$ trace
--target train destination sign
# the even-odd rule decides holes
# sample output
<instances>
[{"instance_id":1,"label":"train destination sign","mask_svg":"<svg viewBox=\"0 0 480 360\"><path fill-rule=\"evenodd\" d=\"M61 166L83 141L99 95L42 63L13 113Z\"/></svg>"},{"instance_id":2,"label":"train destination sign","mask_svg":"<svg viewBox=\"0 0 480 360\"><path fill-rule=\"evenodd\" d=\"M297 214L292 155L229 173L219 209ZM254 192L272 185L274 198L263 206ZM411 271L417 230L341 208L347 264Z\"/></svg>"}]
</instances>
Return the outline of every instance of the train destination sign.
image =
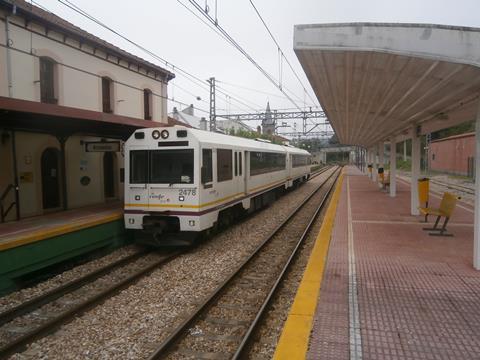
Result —
<instances>
[{"instance_id":1,"label":"train destination sign","mask_svg":"<svg viewBox=\"0 0 480 360\"><path fill-rule=\"evenodd\" d=\"M119 152L120 150L120 142L118 141L103 141L99 142L85 142L85 148L86 152Z\"/></svg>"}]
</instances>

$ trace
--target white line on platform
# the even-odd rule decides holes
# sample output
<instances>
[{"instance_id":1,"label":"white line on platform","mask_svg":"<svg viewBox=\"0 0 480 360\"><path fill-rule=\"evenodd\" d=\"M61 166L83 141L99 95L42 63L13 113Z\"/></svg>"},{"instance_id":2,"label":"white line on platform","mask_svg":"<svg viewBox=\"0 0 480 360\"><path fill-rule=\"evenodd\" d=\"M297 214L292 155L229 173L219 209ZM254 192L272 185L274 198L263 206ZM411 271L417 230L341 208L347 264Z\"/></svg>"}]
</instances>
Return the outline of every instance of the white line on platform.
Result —
<instances>
[{"instance_id":1,"label":"white line on platform","mask_svg":"<svg viewBox=\"0 0 480 360\"><path fill-rule=\"evenodd\" d=\"M359 224L363 223L368 224L387 224L398 225L396 224L403 225L432 225L432 223L428 223L417 221L419 222L409 221L399 221L377 220L353 220L353 223L357 223ZM468 227L472 227L475 225L472 223L453 223L449 222L447 226L457 226Z\"/></svg>"},{"instance_id":2,"label":"white line on platform","mask_svg":"<svg viewBox=\"0 0 480 360\"><path fill-rule=\"evenodd\" d=\"M349 270L349 322L350 330L349 328L350 358L352 360L362 360L362 344L360 323L359 316L356 270L353 236L353 227L350 197L350 190L349 177L347 177L347 200L348 222L348 248Z\"/></svg>"}]
</instances>

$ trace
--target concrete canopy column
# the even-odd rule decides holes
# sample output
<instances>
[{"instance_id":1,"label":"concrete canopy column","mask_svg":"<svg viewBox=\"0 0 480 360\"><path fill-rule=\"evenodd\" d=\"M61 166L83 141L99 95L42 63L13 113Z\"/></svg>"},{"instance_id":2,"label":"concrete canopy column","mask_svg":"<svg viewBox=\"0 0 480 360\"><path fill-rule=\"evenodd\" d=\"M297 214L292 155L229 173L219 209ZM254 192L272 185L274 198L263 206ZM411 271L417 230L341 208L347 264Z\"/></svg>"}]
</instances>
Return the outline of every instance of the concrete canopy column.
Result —
<instances>
[{"instance_id":1,"label":"concrete canopy column","mask_svg":"<svg viewBox=\"0 0 480 360\"><path fill-rule=\"evenodd\" d=\"M389 186L390 197L395 197L396 195L396 146L395 137L392 137L390 143L390 188Z\"/></svg>"},{"instance_id":2,"label":"concrete canopy column","mask_svg":"<svg viewBox=\"0 0 480 360\"><path fill-rule=\"evenodd\" d=\"M372 180L376 182L377 178L378 168L378 160L377 156L378 150L378 146L376 146L373 148L373 152L372 156L373 160L373 165Z\"/></svg>"},{"instance_id":3,"label":"concrete canopy column","mask_svg":"<svg viewBox=\"0 0 480 360\"><path fill-rule=\"evenodd\" d=\"M379 167L384 168L384 142L382 142L378 145L379 153Z\"/></svg>"},{"instance_id":4,"label":"concrete canopy column","mask_svg":"<svg viewBox=\"0 0 480 360\"><path fill-rule=\"evenodd\" d=\"M372 159L372 153L371 149L366 149L366 155L367 161L367 165L372 165L373 164ZM368 170L368 166L367 167L367 173L371 178L371 174Z\"/></svg>"},{"instance_id":5,"label":"concrete canopy column","mask_svg":"<svg viewBox=\"0 0 480 360\"><path fill-rule=\"evenodd\" d=\"M479 101L476 119L475 136L475 142L476 146L475 151L475 190L474 225L474 244L473 265L476 270L480 270L480 101Z\"/></svg>"},{"instance_id":6,"label":"concrete canopy column","mask_svg":"<svg viewBox=\"0 0 480 360\"><path fill-rule=\"evenodd\" d=\"M421 153L420 142L420 138L417 134L417 126L413 126L412 129L411 169L411 215L419 215L418 204L418 189L417 182L420 176L420 159Z\"/></svg>"},{"instance_id":7,"label":"concrete canopy column","mask_svg":"<svg viewBox=\"0 0 480 360\"><path fill-rule=\"evenodd\" d=\"M384 154L385 148L383 140L382 142L378 144L379 159L379 163L378 167L381 168L385 169L384 158ZM379 179L380 178L377 172L377 179ZM383 185L379 183L379 187L382 187Z\"/></svg>"}]
</instances>

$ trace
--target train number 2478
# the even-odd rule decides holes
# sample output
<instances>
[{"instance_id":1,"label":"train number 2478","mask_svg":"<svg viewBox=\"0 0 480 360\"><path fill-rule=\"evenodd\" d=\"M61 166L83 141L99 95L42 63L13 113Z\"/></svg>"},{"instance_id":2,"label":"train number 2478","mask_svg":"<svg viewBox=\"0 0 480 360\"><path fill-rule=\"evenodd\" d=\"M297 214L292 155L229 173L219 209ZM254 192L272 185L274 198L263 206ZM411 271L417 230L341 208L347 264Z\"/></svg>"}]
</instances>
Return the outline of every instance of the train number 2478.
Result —
<instances>
[{"instance_id":1,"label":"train number 2478","mask_svg":"<svg viewBox=\"0 0 480 360\"><path fill-rule=\"evenodd\" d=\"M196 196L196 189L179 189L179 195L187 196L191 195L192 196Z\"/></svg>"}]
</instances>

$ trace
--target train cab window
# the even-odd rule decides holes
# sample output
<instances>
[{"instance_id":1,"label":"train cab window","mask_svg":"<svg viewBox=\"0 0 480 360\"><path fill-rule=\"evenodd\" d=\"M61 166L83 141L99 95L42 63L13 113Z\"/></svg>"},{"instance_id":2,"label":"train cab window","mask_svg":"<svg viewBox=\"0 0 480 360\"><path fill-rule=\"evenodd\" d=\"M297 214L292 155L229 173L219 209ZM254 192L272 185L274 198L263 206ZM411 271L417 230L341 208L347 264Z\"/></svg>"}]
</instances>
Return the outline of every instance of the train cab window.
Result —
<instances>
[{"instance_id":1,"label":"train cab window","mask_svg":"<svg viewBox=\"0 0 480 360\"><path fill-rule=\"evenodd\" d=\"M239 175L242 175L242 153L240 153L242 152L238 153L239 157Z\"/></svg>"},{"instance_id":2,"label":"train cab window","mask_svg":"<svg viewBox=\"0 0 480 360\"><path fill-rule=\"evenodd\" d=\"M152 150L150 153L150 183L157 184L192 184L194 181L194 149L180 149L178 150Z\"/></svg>"},{"instance_id":3,"label":"train cab window","mask_svg":"<svg viewBox=\"0 0 480 360\"><path fill-rule=\"evenodd\" d=\"M238 152L235 152L234 161L234 168L235 176L238 176Z\"/></svg>"},{"instance_id":4,"label":"train cab window","mask_svg":"<svg viewBox=\"0 0 480 360\"><path fill-rule=\"evenodd\" d=\"M217 181L220 182L230 180L232 179L232 150L222 149L217 149Z\"/></svg>"},{"instance_id":5,"label":"train cab window","mask_svg":"<svg viewBox=\"0 0 480 360\"><path fill-rule=\"evenodd\" d=\"M202 184L204 184L209 183L213 181L213 174L212 149L202 149L202 172L201 176L202 180Z\"/></svg>"},{"instance_id":6,"label":"train cab window","mask_svg":"<svg viewBox=\"0 0 480 360\"><path fill-rule=\"evenodd\" d=\"M136 150L130 152L130 184L143 184L147 183L148 175L148 150Z\"/></svg>"}]
</instances>

